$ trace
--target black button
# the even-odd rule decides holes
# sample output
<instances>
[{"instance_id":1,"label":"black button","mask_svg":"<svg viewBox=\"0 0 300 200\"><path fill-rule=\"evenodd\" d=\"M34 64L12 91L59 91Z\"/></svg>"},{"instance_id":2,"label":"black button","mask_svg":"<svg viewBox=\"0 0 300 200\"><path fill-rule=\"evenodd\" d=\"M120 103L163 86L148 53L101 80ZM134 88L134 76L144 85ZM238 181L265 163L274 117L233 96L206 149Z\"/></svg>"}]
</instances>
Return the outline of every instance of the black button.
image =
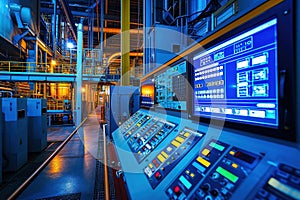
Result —
<instances>
[{"instance_id":1,"label":"black button","mask_svg":"<svg viewBox=\"0 0 300 200\"><path fill-rule=\"evenodd\" d=\"M205 192L206 192L210 189L210 185L207 183L205 183L205 184L201 186L201 189Z\"/></svg>"},{"instance_id":2,"label":"black button","mask_svg":"<svg viewBox=\"0 0 300 200\"><path fill-rule=\"evenodd\" d=\"M209 192L213 195L211 196L216 196L214 197L218 196L219 192L215 189L214 189L211 191Z\"/></svg>"},{"instance_id":3,"label":"black button","mask_svg":"<svg viewBox=\"0 0 300 200\"><path fill-rule=\"evenodd\" d=\"M284 171L288 173L292 173L293 172L293 168L287 165L282 164L279 166L279 170L280 168L283 172Z\"/></svg>"}]
</instances>

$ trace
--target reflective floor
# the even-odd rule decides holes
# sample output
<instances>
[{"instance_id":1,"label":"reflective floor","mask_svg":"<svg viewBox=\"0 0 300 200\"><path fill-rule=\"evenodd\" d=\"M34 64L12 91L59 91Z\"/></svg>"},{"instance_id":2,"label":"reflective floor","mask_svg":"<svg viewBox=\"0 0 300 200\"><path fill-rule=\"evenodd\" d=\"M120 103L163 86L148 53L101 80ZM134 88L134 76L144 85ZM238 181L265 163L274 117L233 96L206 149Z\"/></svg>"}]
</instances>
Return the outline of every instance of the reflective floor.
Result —
<instances>
[{"instance_id":1,"label":"reflective floor","mask_svg":"<svg viewBox=\"0 0 300 200\"><path fill-rule=\"evenodd\" d=\"M99 158L98 145L98 138L100 133L98 121L95 116L91 115L83 126L72 138L47 166L24 191L17 199L93 199L94 195L94 190L96 169L96 159ZM48 134L48 140L54 141L63 139L67 136L61 132L64 130L55 129Z\"/></svg>"}]
</instances>

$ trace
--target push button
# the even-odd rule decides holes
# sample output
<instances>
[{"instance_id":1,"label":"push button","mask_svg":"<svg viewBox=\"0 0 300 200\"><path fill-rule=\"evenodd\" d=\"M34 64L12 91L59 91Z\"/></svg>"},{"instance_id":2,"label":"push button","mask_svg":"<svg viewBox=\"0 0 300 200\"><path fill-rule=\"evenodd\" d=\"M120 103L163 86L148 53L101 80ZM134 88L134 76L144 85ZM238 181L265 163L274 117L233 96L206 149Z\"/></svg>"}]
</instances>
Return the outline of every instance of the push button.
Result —
<instances>
[{"instance_id":1,"label":"push button","mask_svg":"<svg viewBox=\"0 0 300 200\"><path fill-rule=\"evenodd\" d=\"M176 195L180 195L181 194L181 190L179 186L175 186L174 188L174 192Z\"/></svg>"},{"instance_id":2,"label":"push button","mask_svg":"<svg viewBox=\"0 0 300 200\"><path fill-rule=\"evenodd\" d=\"M155 175L155 177L158 181L161 177L161 176L160 172L156 172Z\"/></svg>"}]
</instances>

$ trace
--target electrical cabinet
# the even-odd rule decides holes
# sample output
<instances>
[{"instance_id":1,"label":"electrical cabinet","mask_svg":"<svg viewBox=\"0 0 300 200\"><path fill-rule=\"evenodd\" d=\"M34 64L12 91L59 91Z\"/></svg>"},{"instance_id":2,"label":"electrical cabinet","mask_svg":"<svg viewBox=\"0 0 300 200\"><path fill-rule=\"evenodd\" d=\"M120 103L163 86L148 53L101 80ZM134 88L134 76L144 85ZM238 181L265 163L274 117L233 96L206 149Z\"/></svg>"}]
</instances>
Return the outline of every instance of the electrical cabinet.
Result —
<instances>
[{"instance_id":1,"label":"electrical cabinet","mask_svg":"<svg viewBox=\"0 0 300 200\"><path fill-rule=\"evenodd\" d=\"M138 87L130 86L110 86L109 95L108 94L109 101L107 101L106 108L107 133L111 135L111 133L115 130L134 113L139 109L140 105L140 94L139 89Z\"/></svg>"},{"instance_id":2,"label":"electrical cabinet","mask_svg":"<svg viewBox=\"0 0 300 200\"><path fill-rule=\"evenodd\" d=\"M3 171L15 171L19 169L23 165L27 162L28 156L28 120L26 111L27 105L27 99L19 98L2 98L2 111L4 114L4 126L3 141Z\"/></svg>"},{"instance_id":3,"label":"electrical cabinet","mask_svg":"<svg viewBox=\"0 0 300 200\"><path fill-rule=\"evenodd\" d=\"M27 106L28 128L28 152L39 152L44 149L47 145L47 100L45 99L36 99L28 98L27 101Z\"/></svg>"}]
</instances>

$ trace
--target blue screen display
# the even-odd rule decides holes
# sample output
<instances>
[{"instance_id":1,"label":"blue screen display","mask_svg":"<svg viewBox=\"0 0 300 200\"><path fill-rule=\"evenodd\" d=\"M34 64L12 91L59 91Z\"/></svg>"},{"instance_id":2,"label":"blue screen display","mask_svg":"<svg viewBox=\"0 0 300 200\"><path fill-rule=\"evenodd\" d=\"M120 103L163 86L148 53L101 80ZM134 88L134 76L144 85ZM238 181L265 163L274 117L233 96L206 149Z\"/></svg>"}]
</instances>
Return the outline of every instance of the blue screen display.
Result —
<instances>
[{"instance_id":1,"label":"blue screen display","mask_svg":"<svg viewBox=\"0 0 300 200\"><path fill-rule=\"evenodd\" d=\"M277 19L273 19L263 24L259 25L244 33L235 36L199 53L193 57L194 71L194 77L193 91L194 95L193 102L193 115L201 117L219 119L228 121L276 128L278 125L278 81L277 50Z\"/></svg>"},{"instance_id":2,"label":"blue screen display","mask_svg":"<svg viewBox=\"0 0 300 200\"><path fill-rule=\"evenodd\" d=\"M179 110L186 110L187 105L186 98L187 96L186 91L187 91L186 87L187 83L186 74L186 61L184 61L180 63L175 65L168 69L166 71L155 76L155 89L156 93L155 98L157 103L157 107L168 109Z\"/></svg>"}]
</instances>

